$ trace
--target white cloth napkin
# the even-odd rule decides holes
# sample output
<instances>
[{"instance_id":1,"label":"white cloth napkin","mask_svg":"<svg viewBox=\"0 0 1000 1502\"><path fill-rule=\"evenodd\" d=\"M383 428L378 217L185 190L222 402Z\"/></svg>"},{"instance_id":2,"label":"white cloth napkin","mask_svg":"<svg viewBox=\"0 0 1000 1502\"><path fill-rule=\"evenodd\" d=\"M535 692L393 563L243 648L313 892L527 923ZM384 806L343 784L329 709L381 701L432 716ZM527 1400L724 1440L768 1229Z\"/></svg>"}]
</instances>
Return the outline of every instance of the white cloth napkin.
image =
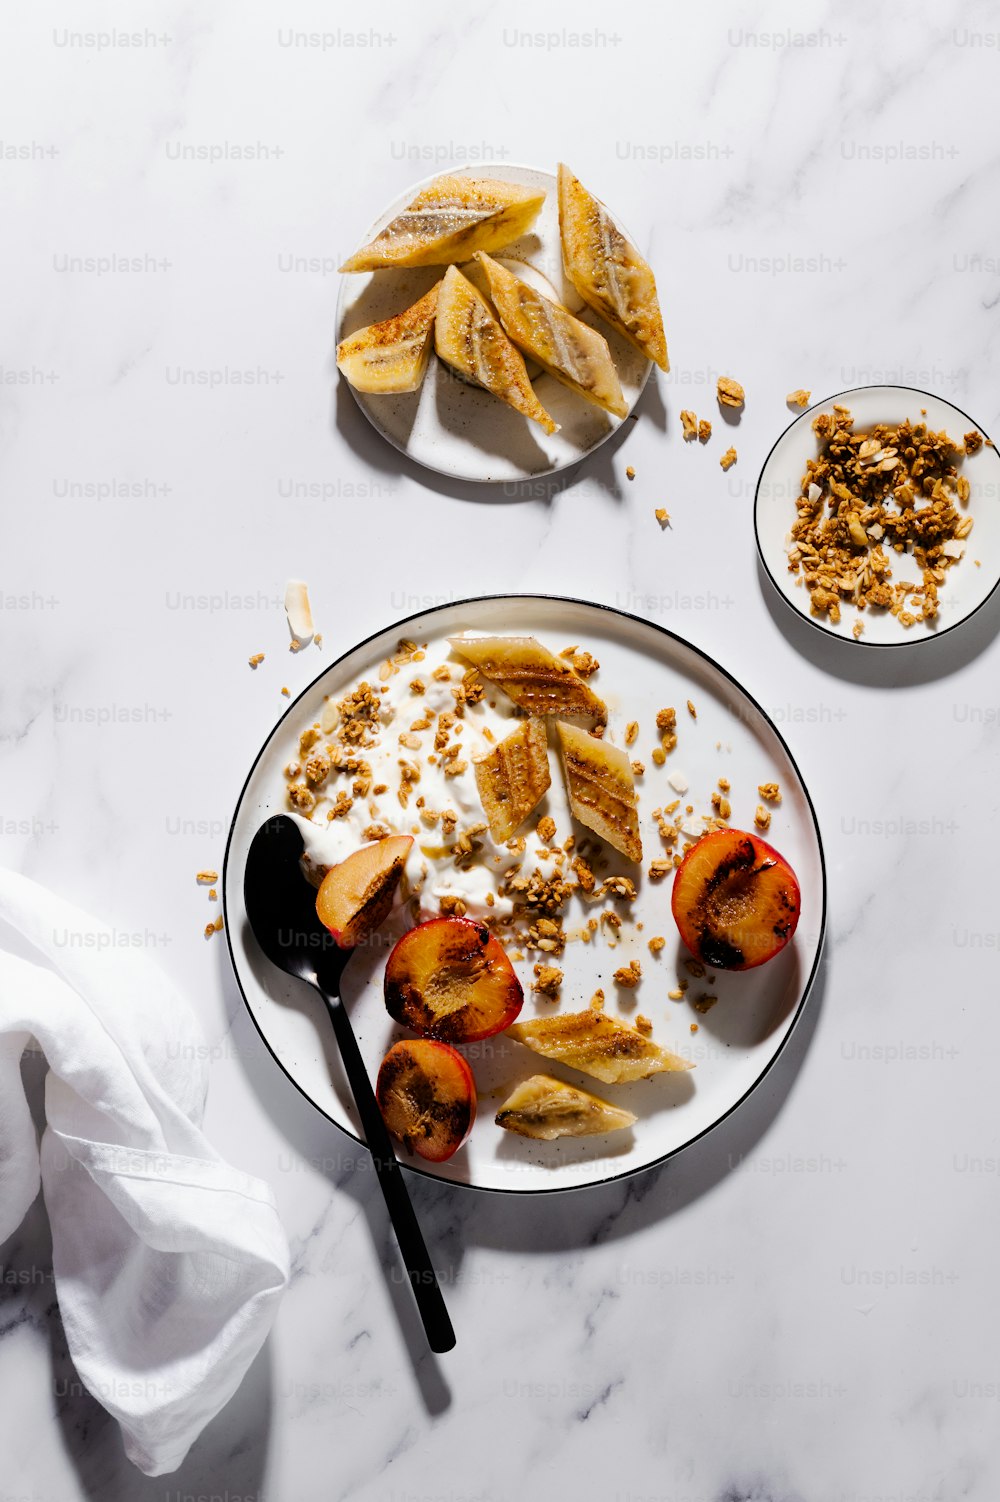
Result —
<instances>
[{"instance_id":1,"label":"white cloth napkin","mask_svg":"<svg viewBox=\"0 0 1000 1502\"><path fill-rule=\"evenodd\" d=\"M223 1162L199 1130L206 1095L208 1050L190 1006L139 948L123 947L124 938L22 875L0 870L0 915L50 961L43 966L0 950L0 1243L15 1231L42 1184L51 1227L55 1284L70 1352L83 1383L121 1424L127 1456L148 1475L175 1471L199 1433L232 1396L268 1334L288 1273L288 1247L269 1187ZM20 1057L33 1037L46 1057L45 1126L40 1151L21 1080Z\"/></svg>"}]
</instances>

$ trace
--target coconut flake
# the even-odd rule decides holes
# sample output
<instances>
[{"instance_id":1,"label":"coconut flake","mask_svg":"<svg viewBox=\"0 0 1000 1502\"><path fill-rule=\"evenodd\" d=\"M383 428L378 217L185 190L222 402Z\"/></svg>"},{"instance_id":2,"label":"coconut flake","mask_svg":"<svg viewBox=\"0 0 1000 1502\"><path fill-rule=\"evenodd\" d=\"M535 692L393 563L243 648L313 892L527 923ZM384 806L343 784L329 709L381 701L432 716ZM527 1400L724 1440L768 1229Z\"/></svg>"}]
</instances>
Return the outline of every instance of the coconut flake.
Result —
<instances>
[{"instance_id":1,"label":"coconut flake","mask_svg":"<svg viewBox=\"0 0 1000 1502\"><path fill-rule=\"evenodd\" d=\"M956 539L950 539L945 541L941 545L941 550L944 556L954 559L959 559L963 557L965 550L965 543Z\"/></svg>"},{"instance_id":2,"label":"coconut flake","mask_svg":"<svg viewBox=\"0 0 1000 1502\"><path fill-rule=\"evenodd\" d=\"M871 538L876 541L880 540L884 534L884 530L880 523L874 522L867 530L867 535Z\"/></svg>"},{"instance_id":3,"label":"coconut flake","mask_svg":"<svg viewBox=\"0 0 1000 1502\"><path fill-rule=\"evenodd\" d=\"M822 494L821 486L811 481L808 491L808 497L809 501L814 503L819 500Z\"/></svg>"},{"instance_id":4,"label":"coconut flake","mask_svg":"<svg viewBox=\"0 0 1000 1502\"><path fill-rule=\"evenodd\" d=\"M300 644L306 644L312 639L314 632L313 620L307 586L304 581L291 579L286 584L284 604L289 626L293 639Z\"/></svg>"},{"instance_id":5,"label":"coconut flake","mask_svg":"<svg viewBox=\"0 0 1000 1502\"><path fill-rule=\"evenodd\" d=\"M673 790L680 795L685 794L688 790L689 784L683 775L678 772L673 772L668 778L668 783Z\"/></svg>"}]
</instances>

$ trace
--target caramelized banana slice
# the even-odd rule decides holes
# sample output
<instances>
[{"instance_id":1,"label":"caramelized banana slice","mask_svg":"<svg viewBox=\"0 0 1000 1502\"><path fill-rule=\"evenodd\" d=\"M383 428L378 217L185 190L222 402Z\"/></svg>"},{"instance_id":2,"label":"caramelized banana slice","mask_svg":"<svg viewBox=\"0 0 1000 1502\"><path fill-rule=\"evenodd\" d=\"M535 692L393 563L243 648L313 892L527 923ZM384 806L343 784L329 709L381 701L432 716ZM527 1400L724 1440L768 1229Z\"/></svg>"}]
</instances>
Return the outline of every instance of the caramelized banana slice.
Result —
<instances>
[{"instance_id":1,"label":"caramelized banana slice","mask_svg":"<svg viewBox=\"0 0 1000 1502\"><path fill-rule=\"evenodd\" d=\"M585 302L640 351L665 371L670 367L653 272L645 260L617 228L603 204L593 197L563 163L558 172L559 217L564 263L568 277Z\"/></svg>"},{"instance_id":2,"label":"caramelized banana slice","mask_svg":"<svg viewBox=\"0 0 1000 1502\"><path fill-rule=\"evenodd\" d=\"M476 638L449 637L450 645L476 667L483 677L498 685L513 702L533 715L545 716L555 714L593 717L603 724L607 719L606 705L564 659L557 657L532 637L485 636Z\"/></svg>"},{"instance_id":3,"label":"caramelized banana slice","mask_svg":"<svg viewBox=\"0 0 1000 1502\"><path fill-rule=\"evenodd\" d=\"M447 264L470 259L477 250L495 251L523 235L533 223L544 201L544 193L502 181L445 174L435 179L367 245L361 248L340 267L341 272L364 272L386 267L415 267Z\"/></svg>"},{"instance_id":4,"label":"caramelized banana slice","mask_svg":"<svg viewBox=\"0 0 1000 1502\"><path fill-rule=\"evenodd\" d=\"M526 416L539 423L549 435L558 431L558 426L539 402L531 386L522 356L508 338L483 297L454 266L450 266L443 281L435 322L435 346L438 356L467 379L484 388Z\"/></svg>"},{"instance_id":5,"label":"caramelized banana slice","mask_svg":"<svg viewBox=\"0 0 1000 1502\"><path fill-rule=\"evenodd\" d=\"M542 1055L608 1083L620 1083L647 1077L656 1073L688 1070L694 1066L684 1059L657 1045L637 1030L604 1014L588 1009L582 1012L558 1015L515 1024L508 1029L507 1035Z\"/></svg>"},{"instance_id":6,"label":"caramelized banana slice","mask_svg":"<svg viewBox=\"0 0 1000 1502\"><path fill-rule=\"evenodd\" d=\"M537 805L551 784L547 750L547 733L544 721L534 718L525 721L487 755L474 761L477 786L492 836L498 842L508 839Z\"/></svg>"},{"instance_id":7,"label":"caramelized banana slice","mask_svg":"<svg viewBox=\"0 0 1000 1502\"><path fill-rule=\"evenodd\" d=\"M552 1141L558 1138L600 1134L628 1128L638 1119L631 1113L616 1107L583 1090L548 1075L538 1074L521 1083L500 1107L495 1119L497 1125L516 1134L538 1140Z\"/></svg>"},{"instance_id":8,"label":"caramelized banana slice","mask_svg":"<svg viewBox=\"0 0 1000 1502\"><path fill-rule=\"evenodd\" d=\"M633 861L642 861L642 848L633 775L629 759L624 751L596 738L580 728L559 721L558 727L565 778L572 813L580 821Z\"/></svg>"},{"instance_id":9,"label":"caramelized banana slice","mask_svg":"<svg viewBox=\"0 0 1000 1502\"><path fill-rule=\"evenodd\" d=\"M476 255L486 275L491 296L505 331L522 352L533 359L558 381L586 399L621 418L626 418L628 411L607 342L602 335L570 314L566 309L542 295L483 252Z\"/></svg>"},{"instance_id":10,"label":"caramelized banana slice","mask_svg":"<svg viewBox=\"0 0 1000 1502\"><path fill-rule=\"evenodd\" d=\"M435 316L440 286L440 281L414 305L391 318L361 329L339 344L337 350L337 366L353 388L373 394L413 393L421 385L430 357Z\"/></svg>"}]
</instances>

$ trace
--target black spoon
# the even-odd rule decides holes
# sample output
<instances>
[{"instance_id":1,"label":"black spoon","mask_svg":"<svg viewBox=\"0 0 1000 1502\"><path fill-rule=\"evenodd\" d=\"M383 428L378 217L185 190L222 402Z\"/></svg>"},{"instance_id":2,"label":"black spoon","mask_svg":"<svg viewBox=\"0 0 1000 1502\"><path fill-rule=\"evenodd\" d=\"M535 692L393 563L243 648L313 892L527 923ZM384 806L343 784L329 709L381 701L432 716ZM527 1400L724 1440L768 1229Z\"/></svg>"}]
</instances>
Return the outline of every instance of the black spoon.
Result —
<instances>
[{"instance_id":1,"label":"black spoon","mask_svg":"<svg viewBox=\"0 0 1000 1502\"><path fill-rule=\"evenodd\" d=\"M340 993L340 980L354 950L339 948L316 914L316 893L303 876L300 863L305 841L291 817L273 816L259 828L250 846L244 878L244 900L250 926L263 953L277 968L310 984L322 997L330 1017L364 1133L431 1350L439 1354L452 1349L457 1341L417 1219Z\"/></svg>"}]
</instances>

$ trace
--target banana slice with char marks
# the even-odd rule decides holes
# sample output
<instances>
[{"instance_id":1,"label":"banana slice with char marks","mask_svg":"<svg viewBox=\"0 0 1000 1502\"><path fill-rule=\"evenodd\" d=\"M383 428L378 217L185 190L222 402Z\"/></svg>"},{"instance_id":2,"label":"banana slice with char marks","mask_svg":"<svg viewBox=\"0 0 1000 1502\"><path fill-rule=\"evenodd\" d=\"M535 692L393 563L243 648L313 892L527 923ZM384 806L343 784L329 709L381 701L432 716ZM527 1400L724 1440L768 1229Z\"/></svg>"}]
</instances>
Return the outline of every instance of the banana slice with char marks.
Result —
<instances>
[{"instance_id":1,"label":"banana slice with char marks","mask_svg":"<svg viewBox=\"0 0 1000 1502\"><path fill-rule=\"evenodd\" d=\"M642 847L633 774L630 761L625 752L575 726L560 721L557 725L566 784L572 815L633 861L642 861Z\"/></svg>"},{"instance_id":2,"label":"banana slice with char marks","mask_svg":"<svg viewBox=\"0 0 1000 1502\"><path fill-rule=\"evenodd\" d=\"M669 365L666 342L653 272L646 261L618 229L604 205L590 194L564 164L558 166L559 218L564 264L568 277L584 301L645 356L667 372Z\"/></svg>"},{"instance_id":3,"label":"banana slice with char marks","mask_svg":"<svg viewBox=\"0 0 1000 1502\"><path fill-rule=\"evenodd\" d=\"M523 235L535 220L546 196L541 192L499 180L443 174L430 184L370 242L341 265L340 272L365 272L387 267L414 267L450 264L470 259L477 250L496 251Z\"/></svg>"},{"instance_id":4,"label":"banana slice with char marks","mask_svg":"<svg viewBox=\"0 0 1000 1502\"><path fill-rule=\"evenodd\" d=\"M578 1013L568 1013L514 1024L507 1031L507 1035L538 1053L608 1083L621 1083L647 1077L657 1073L686 1071L694 1067L690 1062L654 1043L650 1038L624 1023L591 1009Z\"/></svg>"},{"instance_id":5,"label":"banana slice with char marks","mask_svg":"<svg viewBox=\"0 0 1000 1502\"><path fill-rule=\"evenodd\" d=\"M496 1124L508 1131L532 1139L549 1141L561 1138L600 1134L625 1129L633 1125L637 1119L632 1113L616 1107L587 1092L548 1075L537 1074L519 1084L501 1106L495 1118Z\"/></svg>"},{"instance_id":6,"label":"banana slice with char marks","mask_svg":"<svg viewBox=\"0 0 1000 1502\"><path fill-rule=\"evenodd\" d=\"M481 675L501 688L513 702L534 716L560 715L585 716L604 724L607 720L607 706L564 659L558 657L532 637L483 636L479 637L449 637L450 645L477 668Z\"/></svg>"},{"instance_id":7,"label":"banana slice with char marks","mask_svg":"<svg viewBox=\"0 0 1000 1502\"><path fill-rule=\"evenodd\" d=\"M538 401L529 380L523 357L508 337L481 294L454 266L450 266L443 280L435 321L435 349L441 359L466 379L482 387L537 423L551 436L559 427Z\"/></svg>"},{"instance_id":8,"label":"banana slice with char marks","mask_svg":"<svg viewBox=\"0 0 1000 1502\"><path fill-rule=\"evenodd\" d=\"M373 394L398 394L416 391L423 381L432 348L435 316L441 282L437 282L418 302L395 316L358 330L337 346L337 366L353 388L362 392Z\"/></svg>"},{"instance_id":9,"label":"banana slice with char marks","mask_svg":"<svg viewBox=\"0 0 1000 1502\"><path fill-rule=\"evenodd\" d=\"M541 800L550 786L551 779L547 752L547 731L543 720L532 718L525 721L488 754L473 761L476 783L493 839L499 842L509 839Z\"/></svg>"},{"instance_id":10,"label":"banana slice with char marks","mask_svg":"<svg viewBox=\"0 0 1000 1502\"><path fill-rule=\"evenodd\" d=\"M601 334L531 287L481 250L476 257L486 275L491 297L505 331L522 352L536 361L552 376L580 396L621 418L627 417L628 410L607 342Z\"/></svg>"}]
</instances>

